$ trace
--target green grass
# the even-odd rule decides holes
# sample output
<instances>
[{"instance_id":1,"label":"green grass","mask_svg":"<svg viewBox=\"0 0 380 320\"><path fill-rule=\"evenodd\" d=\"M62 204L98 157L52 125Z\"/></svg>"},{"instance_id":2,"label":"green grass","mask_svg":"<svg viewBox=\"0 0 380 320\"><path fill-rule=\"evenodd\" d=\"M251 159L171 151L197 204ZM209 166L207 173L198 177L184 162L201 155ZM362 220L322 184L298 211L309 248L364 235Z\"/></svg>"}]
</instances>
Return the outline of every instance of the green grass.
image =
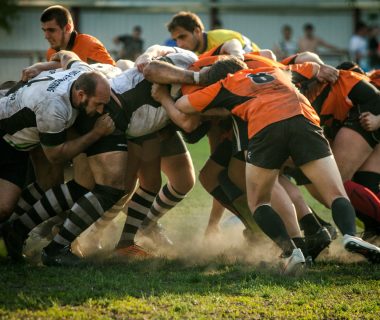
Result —
<instances>
[{"instance_id":1,"label":"green grass","mask_svg":"<svg viewBox=\"0 0 380 320\"><path fill-rule=\"evenodd\" d=\"M190 196L164 218L163 223L179 248L174 256L155 258L144 261L117 261L113 259L90 263L73 268L44 267L30 264L16 265L5 260L0 263L0 319L197 319L380 319L380 267L369 264L359 259L347 264L348 255L341 252L338 244L334 245L321 262L297 278L280 276L275 264L278 251L271 251L269 241L254 247L243 246L239 233L224 229L223 237L215 243L201 242L207 221L211 202L198 184ZM208 156L208 149L205 141L191 148L197 171ZM262 247L270 254L265 256L257 255ZM327 211L319 205L318 209L327 218Z\"/></svg>"}]
</instances>

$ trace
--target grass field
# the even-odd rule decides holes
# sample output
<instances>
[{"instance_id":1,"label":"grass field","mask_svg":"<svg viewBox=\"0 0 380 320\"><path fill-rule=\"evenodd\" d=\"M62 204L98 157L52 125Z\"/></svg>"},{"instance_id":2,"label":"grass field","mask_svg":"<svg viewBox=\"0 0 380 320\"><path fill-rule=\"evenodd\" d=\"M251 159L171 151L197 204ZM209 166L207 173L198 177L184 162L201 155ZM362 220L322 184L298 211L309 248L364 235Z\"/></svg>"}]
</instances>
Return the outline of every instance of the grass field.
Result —
<instances>
[{"instance_id":1,"label":"grass field","mask_svg":"<svg viewBox=\"0 0 380 320\"><path fill-rule=\"evenodd\" d=\"M380 319L380 268L343 252L338 238L328 251L323 253L321 259L316 265L297 278L280 276L276 263L279 251L272 247L271 243L265 240L256 246L248 246L243 242L240 225L224 227L221 236L214 241L203 241L203 233L207 222L211 201L198 184L189 197L167 215L162 222L177 246L170 252L161 251L159 257L143 261L98 260L81 266L69 268L44 267L33 264L15 265L6 260L0 261L0 319L213 319ZM197 172L207 157L208 149L206 143L202 142L196 146L191 146ZM327 217L327 211L313 203L323 216Z\"/></svg>"}]
</instances>

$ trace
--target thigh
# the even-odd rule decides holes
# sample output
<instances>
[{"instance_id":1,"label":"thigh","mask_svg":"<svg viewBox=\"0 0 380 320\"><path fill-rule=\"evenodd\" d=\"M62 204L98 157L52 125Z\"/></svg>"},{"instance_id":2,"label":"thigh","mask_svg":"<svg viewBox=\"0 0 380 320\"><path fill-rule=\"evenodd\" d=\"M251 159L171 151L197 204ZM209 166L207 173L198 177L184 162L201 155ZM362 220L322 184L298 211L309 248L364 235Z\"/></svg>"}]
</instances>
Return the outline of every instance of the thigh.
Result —
<instances>
[{"instance_id":1,"label":"thigh","mask_svg":"<svg viewBox=\"0 0 380 320\"><path fill-rule=\"evenodd\" d=\"M90 190L94 188L95 182L94 177L91 170L86 154L82 153L73 159L73 171L74 179L77 183L86 188Z\"/></svg>"},{"instance_id":2,"label":"thigh","mask_svg":"<svg viewBox=\"0 0 380 320\"><path fill-rule=\"evenodd\" d=\"M339 171L336 163L333 156L329 156L324 158L312 161L305 164L300 167L304 174L308 177L315 187L322 198L324 203L329 207L331 207L332 201L338 197L344 196L347 197Z\"/></svg>"},{"instance_id":3,"label":"thigh","mask_svg":"<svg viewBox=\"0 0 380 320\"><path fill-rule=\"evenodd\" d=\"M235 157L232 157L229 164L228 169L228 175L232 182L237 186L243 191L245 192L246 188L246 185L245 180L246 182L245 174L246 166L246 162L239 159Z\"/></svg>"},{"instance_id":4,"label":"thigh","mask_svg":"<svg viewBox=\"0 0 380 320\"><path fill-rule=\"evenodd\" d=\"M279 173L279 169L269 169L258 167L254 165L247 163L246 166L246 186L248 202L250 208L253 213L259 205L270 203L271 199L271 193Z\"/></svg>"},{"instance_id":5,"label":"thigh","mask_svg":"<svg viewBox=\"0 0 380 320\"><path fill-rule=\"evenodd\" d=\"M95 155L88 157L88 162L94 177L95 183L97 184L109 186L119 189L124 190L126 189L125 182L126 178L127 164L127 157L128 153L125 151L114 151L110 152L106 152ZM125 190L130 192L132 190Z\"/></svg>"},{"instance_id":6,"label":"thigh","mask_svg":"<svg viewBox=\"0 0 380 320\"><path fill-rule=\"evenodd\" d=\"M354 174L363 164L372 152L372 148L361 135L354 131L350 129L343 127L338 132L333 143L332 148L333 153L343 181L350 180Z\"/></svg>"},{"instance_id":7,"label":"thigh","mask_svg":"<svg viewBox=\"0 0 380 320\"><path fill-rule=\"evenodd\" d=\"M380 144L376 145L373 151L363 164L358 170L359 171L367 171L371 172L380 173Z\"/></svg>"},{"instance_id":8,"label":"thigh","mask_svg":"<svg viewBox=\"0 0 380 320\"><path fill-rule=\"evenodd\" d=\"M38 147L30 151L30 155L33 166L35 172L36 180L43 190L47 190L56 185L62 184L64 181L64 164L54 164L50 163L43 152L42 148Z\"/></svg>"},{"instance_id":9,"label":"thigh","mask_svg":"<svg viewBox=\"0 0 380 320\"><path fill-rule=\"evenodd\" d=\"M140 186L149 191L154 192L158 192L161 186L160 150L160 143L159 139L157 135L153 135L139 142L141 148L136 150L140 151L135 159L133 159L133 167L136 168L136 163L138 166L138 175Z\"/></svg>"},{"instance_id":10,"label":"thigh","mask_svg":"<svg viewBox=\"0 0 380 320\"><path fill-rule=\"evenodd\" d=\"M1 189L0 196L0 222L6 220L12 213L14 209L21 194L21 188L15 184L9 181L0 178L0 191Z\"/></svg>"}]
</instances>

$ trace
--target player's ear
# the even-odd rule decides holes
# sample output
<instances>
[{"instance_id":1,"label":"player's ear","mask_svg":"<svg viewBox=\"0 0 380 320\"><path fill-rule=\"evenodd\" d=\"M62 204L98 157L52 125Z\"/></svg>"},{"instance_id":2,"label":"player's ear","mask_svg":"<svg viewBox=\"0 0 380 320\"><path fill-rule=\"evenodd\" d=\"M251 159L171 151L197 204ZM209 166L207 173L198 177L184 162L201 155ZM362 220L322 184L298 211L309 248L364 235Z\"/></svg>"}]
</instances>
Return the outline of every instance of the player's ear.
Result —
<instances>
[{"instance_id":1,"label":"player's ear","mask_svg":"<svg viewBox=\"0 0 380 320\"><path fill-rule=\"evenodd\" d=\"M67 23L64 28L64 31L68 33L70 33L74 30L74 26L70 23Z\"/></svg>"}]
</instances>

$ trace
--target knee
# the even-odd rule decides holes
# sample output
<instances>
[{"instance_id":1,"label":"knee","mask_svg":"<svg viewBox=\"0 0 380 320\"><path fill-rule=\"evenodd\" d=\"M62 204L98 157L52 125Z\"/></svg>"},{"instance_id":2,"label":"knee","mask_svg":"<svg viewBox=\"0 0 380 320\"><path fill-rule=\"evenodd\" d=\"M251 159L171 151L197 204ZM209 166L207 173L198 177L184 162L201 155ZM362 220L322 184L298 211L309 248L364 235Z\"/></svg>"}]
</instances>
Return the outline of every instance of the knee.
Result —
<instances>
[{"instance_id":1,"label":"knee","mask_svg":"<svg viewBox=\"0 0 380 320\"><path fill-rule=\"evenodd\" d=\"M0 208L0 221L4 221L8 219L12 214L15 207L15 204L13 203L1 203Z\"/></svg>"},{"instance_id":2,"label":"knee","mask_svg":"<svg viewBox=\"0 0 380 320\"><path fill-rule=\"evenodd\" d=\"M195 176L194 172L190 172L180 177L177 177L180 179L175 179L174 181L170 181L171 184L174 189L183 194L186 194L190 192L194 186L195 184Z\"/></svg>"},{"instance_id":3,"label":"knee","mask_svg":"<svg viewBox=\"0 0 380 320\"><path fill-rule=\"evenodd\" d=\"M217 185L217 177L211 177L208 171L205 167L201 169L201 170L198 177L199 181L203 187L206 191L211 192Z\"/></svg>"}]
</instances>

